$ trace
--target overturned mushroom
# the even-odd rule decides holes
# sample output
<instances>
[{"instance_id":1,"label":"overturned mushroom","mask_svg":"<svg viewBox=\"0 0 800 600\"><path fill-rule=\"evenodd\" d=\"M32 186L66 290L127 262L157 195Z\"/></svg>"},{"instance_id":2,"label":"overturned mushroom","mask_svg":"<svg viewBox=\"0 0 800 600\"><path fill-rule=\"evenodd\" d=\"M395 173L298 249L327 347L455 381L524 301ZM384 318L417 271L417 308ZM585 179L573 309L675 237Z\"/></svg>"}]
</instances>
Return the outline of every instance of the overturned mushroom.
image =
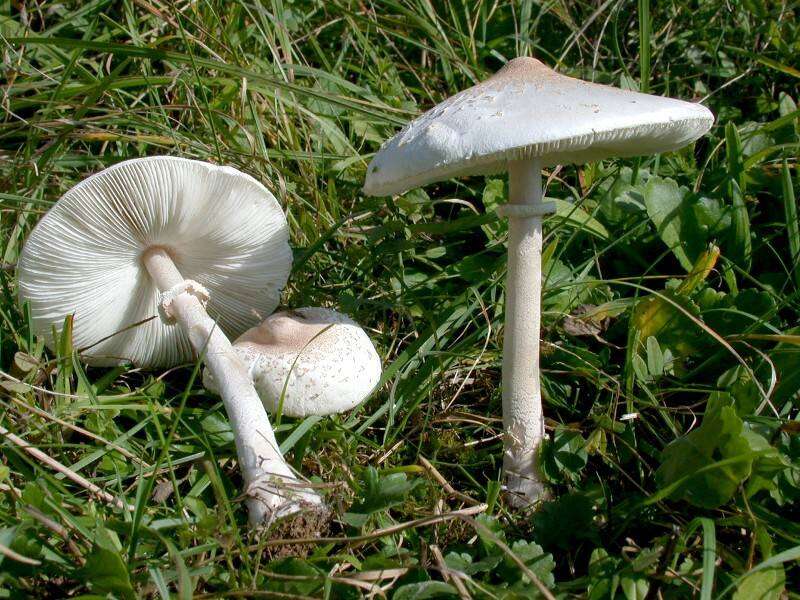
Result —
<instances>
[{"instance_id":1,"label":"overturned mushroom","mask_svg":"<svg viewBox=\"0 0 800 600\"><path fill-rule=\"evenodd\" d=\"M48 211L29 236L20 257L18 271L20 302L29 302L34 330L52 347L52 330L59 331L66 316L74 313L73 341L85 363L102 366L130 363L143 367L167 367L201 356L216 379L234 433L238 457L245 482L250 521L255 524L292 514L304 506L320 506L322 500L298 481L280 453L271 425L242 360L233 350L226 334L237 336L275 308L292 263L287 224L281 208L271 193L253 178L234 169L173 157L155 157L126 161L95 174L72 188Z\"/></svg>"},{"instance_id":2,"label":"overturned mushroom","mask_svg":"<svg viewBox=\"0 0 800 600\"><path fill-rule=\"evenodd\" d=\"M369 195L399 194L414 187L461 176L509 172L509 200L498 212L509 219L508 260L502 375L503 414L505 434L504 465L511 501L519 506L534 503L546 492L537 465L537 451L544 436L539 366L542 216L554 210L553 203L543 202L541 168L561 163L581 163L611 157L630 157L678 149L702 136L713 124L713 115L702 105L599 85L558 74L534 58L515 58L488 80L456 94L416 119L383 145L368 167L364 190Z\"/></svg>"},{"instance_id":3,"label":"overturned mushroom","mask_svg":"<svg viewBox=\"0 0 800 600\"><path fill-rule=\"evenodd\" d=\"M381 378L381 360L367 334L348 316L330 309L314 307L306 307L270 315L262 324L249 330L235 341L233 348L248 366L256 389L267 410L274 414L279 412L292 417L335 414L350 410L367 398ZM208 369L204 374L204 383L211 391L218 391L214 375Z\"/></svg>"}]
</instances>

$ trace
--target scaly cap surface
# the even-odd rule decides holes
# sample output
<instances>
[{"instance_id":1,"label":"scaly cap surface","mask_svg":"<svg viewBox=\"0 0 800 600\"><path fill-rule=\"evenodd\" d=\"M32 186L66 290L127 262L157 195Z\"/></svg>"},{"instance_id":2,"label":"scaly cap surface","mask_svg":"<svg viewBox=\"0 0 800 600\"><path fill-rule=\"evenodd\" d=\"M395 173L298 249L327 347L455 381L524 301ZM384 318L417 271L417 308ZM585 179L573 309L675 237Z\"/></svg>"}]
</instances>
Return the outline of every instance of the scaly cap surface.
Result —
<instances>
[{"instance_id":1,"label":"scaly cap surface","mask_svg":"<svg viewBox=\"0 0 800 600\"><path fill-rule=\"evenodd\" d=\"M659 153L677 149L701 137L713 124L713 114L702 105L588 82L559 74L536 59L521 57L512 60L490 78L447 99L410 123L382 146L368 167L364 190L368 195L391 195L434 182L460 176L489 174L506 170L508 161L541 156L543 166L586 162L611 157L626 157Z\"/></svg>"},{"instance_id":2,"label":"scaly cap surface","mask_svg":"<svg viewBox=\"0 0 800 600\"><path fill-rule=\"evenodd\" d=\"M268 411L276 413L283 395L283 414L296 417L341 413L354 407L367 398L381 377L381 360L367 334L348 316L333 310L313 306L272 314L260 325L248 331L234 343L234 348L248 365L257 391ZM203 383L210 389L214 390L214 384L206 372Z\"/></svg>"}]
</instances>

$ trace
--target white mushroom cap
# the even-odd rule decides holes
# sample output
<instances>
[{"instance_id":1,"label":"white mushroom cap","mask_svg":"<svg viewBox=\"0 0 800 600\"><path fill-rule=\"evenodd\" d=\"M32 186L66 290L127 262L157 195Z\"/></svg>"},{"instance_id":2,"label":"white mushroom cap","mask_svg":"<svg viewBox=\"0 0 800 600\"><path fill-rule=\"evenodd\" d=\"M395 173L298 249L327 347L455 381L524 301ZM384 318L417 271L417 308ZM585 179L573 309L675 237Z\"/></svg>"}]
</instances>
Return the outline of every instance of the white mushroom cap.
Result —
<instances>
[{"instance_id":1,"label":"white mushroom cap","mask_svg":"<svg viewBox=\"0 0 800 600\"><path fill-rule=\"evenodd\" d=\"M144 251L153 246L165 248L184 277L203 285L210 294L208 309L227 335L237 336L274 310L287 279L292 259L285 216L273 195L255 179L232 168L173 157L154 157L125 161L93 175L69 190L45 215L27 239L18 263L19 301L30 301L33 328L51 346L53 326L59 333L66 315L74 314L73 341L88 364L105 366L129 361L143 367L170 366L192 359L191 345L182 328L159 319L159 291L140 260Z\"/></svg>"},{"instance_id":2,"label":"white mushroom cap","mask_svg":"<svg viewBox=\"0 0 800 600\"><path fill-rule=\"evenodd\" d=\"M626 157L658 153L677 149L702 136L713 125L714 117L708 109L699 104L639 93L587 82L559 74L536 59L524 57L511 60L492 77L449 98L410 123L382 146L368 167L364 190L368 195L391 195L437 181L460 176L486 174L505 171L509 160L540 157L543 166L586 162L611 157Z\"/></svg>"},{"instance_id":3,"label":"white mushroom cap","mask_svg":"<svg viewBox=\"0 0 800 600\"><path fill-rule=\"evenodd\" d=\"M249 330L234 343L234 349L247 363L257 391L267 410L273 413L277 411L283 394L283 414L294 417L334 414L351 409L367 398L381 377L381 360L367 334L348 316L331 309L310 307L272 314L260 325ZM213 391L214 383L207 370L204 374L204 385Z\"/></svg>"}]
</instances>

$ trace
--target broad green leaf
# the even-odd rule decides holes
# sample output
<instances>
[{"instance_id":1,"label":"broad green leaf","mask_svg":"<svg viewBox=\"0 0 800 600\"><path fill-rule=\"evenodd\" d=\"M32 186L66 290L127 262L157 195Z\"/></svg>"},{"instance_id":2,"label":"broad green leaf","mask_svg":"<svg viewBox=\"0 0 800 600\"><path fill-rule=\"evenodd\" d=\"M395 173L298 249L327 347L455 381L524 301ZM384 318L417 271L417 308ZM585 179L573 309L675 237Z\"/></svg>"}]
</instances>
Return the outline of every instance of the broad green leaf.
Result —
<instances>
[{"instance_id":1,"label":"broad green leaf","mask_svg":"<svg viewBox=\"0 0 800 600\"><path fill-rule=\"evenodd\" d=\"M625 167L620 170L619 175L607 189L600 203L600 214L605 222L614 224L621 223L632 223L640 219L646 211L644 200L644 187L650 175L648 171L641 169L637 175L637 184L632 184L633 173L631 167Z\"/></svg>"},{"instance_id":2,"label":"broad green leaf","mask_svg":"<svg viewBox=\"0 0 800 600\"><path fill-rule=\"evenodd\" d=\"M201 427L208 438L215 446L222 447L233 443L234 437L230 423L223 415L218 412L210 412L201 420Z\"/></svg>"},{"instance_id":3,"label":"broad green leaf","mask_svg":"<svg viewBox=\"0 0 800 600\"><path fill-rule=\"evenodd\" d=\"M506 202L507 198L506 186L503 179L487 179L484 188L482 196L482 202L487 213L495 211L500 205Z\"/></svg>"},{"instance_id":4,"label":"broad green leaf","mask_svg":"<svg viewBox=\"0 0 800 600\"><path fill-rule=\"evenodd\" d=\"M622 589L625 596L626 600L644 600L646 597L649 590L649 584L646 578L642 577L629 577L622 577L620 583Z\"/></svg>"},{"instance_id":5,"label":"broad green leaf","mask_svg":"<svg viewBox=\"0 0 800 600\"><path fill-rule=\"evenodd\" d=\"M484 557L479 560L474 561L469 553L459 553L451 552L445 556L445 562L449 568L462 572L468 575L473 575L484 572L492 572L503 560L504 554L497 552Z\"/></svg>"},{"instance_id":6,"label":"broad green leaf","mask_svg":"<svg viewBox=\"0 0 800 600\"><path fill-rule=\"evenodd\" d=\"M588 598L591 600L605 600L618 597L616 593L620 583L620 578L618 574L620 561L616 558L609 556L608 552L603 548L595 548L592 552L589 559Z\"/></svg>"},{"instance_id":7,"label":"broad green leaf","mask_svg":"<svg viewBox=\"0 0 800 600\"><path fill-rule=\"evenodd\" d=\"M86 562L80 571L82 577L95 592L110 593L126 599L135 597L129 574L125 563L118 552L109 549L97 543L86 558Z\"/></svg>"},{"instance_id":8,"label":"broad green leaf","mask_svg":"<svg viewBox=\"0 0 800 600\"><path fill-rule=\"evenodd\" d=\"M495 538L505 542L506 538L505 533L499 520L493 516L485 514L480 514L474 519L490 531L492 535L488 534L483 528L477 528L476 531L481 542L481 546L484 554L488 555L492 555L500 552L495 541Z\"/></svg>"},{"instance_id":9,"label":"broad green leaf","mask_svg":"<svg viewBox=\"0 0 800 600\"><path fill-rule=\"evenodd\" d=\"M457 590L452 585L439 581L426 581L408 584L398 587L392 596L393 600L425 600L433 598L459 598Z\"/></svg>"},{"instance_id":10,"label":"broad green leaf","mask_svg":"<svg viewBox=\"0 0 800 600\"><path fill-rule=\"evenodd\" d=\"M510 549L539 579L547 587L551 587L556 583L552 572L555 567L555 563L552 555L543 551L542 547L533 542L518 540L511 545ZM521 580L530 583L517 564L504 554L503 565L497 570L506 582Z\"/></svg>"},{"instance_id":11,"label":"broad green leaf","mask_svg":"<svg viewBox=\"0 0 800 600\"><path fill-rule=\"evenodd\" d=\"M344 516L345 520L353 526L360 526L364 524L368 515L387 509L400 503L405 499L408 493L422 482L418 480L409 482L405 473L393 473L382 477L374 467L367 467L364 471L362 478L362 485L360 491L360 500L353 504L350 509Z\"/></svg>"},{"instance_id":12,"label":"broad green leaf","mask_svg":"<svg viewBox=\"0 0 800 600\"><path fill-rule=\"evenodd\" d=\"M660 376L664 371L665 362L663 353L656 338L650 335L646 340L645 345L647 360L647 368L651 376Z\"/></svg>"},{"instance_id":13,"label":"broad green leaf","mask_svg":"<svg viewBox=\"0 0 800 600\"><path fill-rule=\"evenodd\" d=\"M661 349L669 349L674 357L681 358L697 353L706 341L703 333L686 313L699 320L699 307L687 296L666 290L657 295L646 297L639 301L634 309L630 324L639 331L639 339L646 340L651 337L657 340Z\"/></svg>"},{"instance_id":14,"label":"broad green leaf","mask_svg":"<svg viewBox=\"0 0 800 600\"><path fill-rule=\"evenodd\" d=\"M733 600L779 600L783 597L783 593L785 588L785 572L782 564L774 567L755 572L744 577L737 585L736 591L733 595Z\"/></svg>"},{"instance_id":15,"label":"broad green leaf","mask_svg":"<svg viewBox=\"0 0 800 600\"><path fill-rule=\"evenodd\" d=\"M632 359L631 363L635 374L638 381L645 384L650 382L651 378L647 364L643 358L639 354L635 354Z\"/></svg>"},{"instance_id":16,"label":"broad green leaf","mask_svg":"<svg viewBox=\"0 0 800 600\"><path fill-rule=\"evenodd\" d=\"M543 443L541 453L541 465L544 472L549 479L559 482L570 481L577 481L581 470L586 466L588 458L587 443L579 431L569 429L563 426L558 426L555 431L552 440L548 439Z\"/></svg>"},{"instance_id":17,"label":"broad green leaf","mask_svg":"<svg viewBox=\"0 0 800 600\"><path fill-rule=\"evenodd\" d=\"M674 180L651 176L644 189L644 201L648 215L655 226L658 235L675 256L687 272L691 271L694 264L706 245L707 235L699 225L689 198L688 188L678 186Z\"/></svg>"},{"instance_id":18,"label":"broad green leaf","mask_svg":"<svg viewBox=\"0 0 800 600\"><path fill-rule=\"evenodd\" d=\"M754 458L751 475L745 487L746 496L751 497L763 490L773 490L775 486L775 479L790 463L762 436L746 428L742 434L747 440L751 450L760 453Z\"/></svg>"},{"instance_id":19,"label":"broad green leaf","mask_svg":"<svg viewBox=\"0 0 800 600\"><path fill-rule=\"evenodd\" d=\"M725 206L721 199L702 196L691 204L693 216L701 233L704 235L707 240L712 241L724 235L731 225L731 210L729 206Z\"/></svg>"},{"instance_id":20,"label":"broad green leaf","mask_svg":"<svg viewBox=\"0 0 800 600\"><path fill-rule=\"evenodd\" d=\"M759 454L768 453L771 448L762 437L751 431L745 431L743 423L731 406L725 404L723 399L716 399L712 396L707 413L699 427L668 445L662 453L662 463L655 475L660 487L664 488L682 482L669 494L676 499L683 499L697 506L708 508L715 508L724 504L732 499L739 487L751 474L754 461Z\"/></svg>"},{"instance_id":21,"label":"broad green leaf","mask_svg":"<svg viewBox=\"0 0 800 600\"><path fill-rule=\"evenodd\" d=\"M730 399L738 415L743 418L752 415L761 401L761 395L749 372L740 365L736 365L724 373L718 378L717 383L720 388L726 390L725 392Z\"/></svg>"},{"instance_id":22,"label":"broad green leaf","mask_svg":"<svg viewBox=\"0 0 800 600\"><path fill-rule=\"evenodd\" d=\"M750 334L771 333L775 331L765 324L775 319L775 301L769 292L752 289L744 289L737 293L697 295L701 307L703 319L709 327L721 335L726 336L739 334L744 330L748 330Z\"/></svg>"}]
</instances>

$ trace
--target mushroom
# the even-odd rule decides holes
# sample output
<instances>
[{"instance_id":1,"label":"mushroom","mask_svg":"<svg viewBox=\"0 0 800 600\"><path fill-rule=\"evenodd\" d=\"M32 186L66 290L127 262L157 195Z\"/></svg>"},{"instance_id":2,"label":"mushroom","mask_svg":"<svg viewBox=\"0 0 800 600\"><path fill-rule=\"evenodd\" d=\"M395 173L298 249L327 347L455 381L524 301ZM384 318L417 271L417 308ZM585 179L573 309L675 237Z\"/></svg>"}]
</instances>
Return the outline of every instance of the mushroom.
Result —
<instances>
[{"instance_id":1,"label":"mushroom","mask_svg":"<svg viewBox=\"0 0 800 600\"><path fill-rule=\"evenodd\" d=\"M247 365L257 391L266 409L273 414L279 413L294 417L335 414L350 410L367 398L380 380L381 372L381 360L367 334L348 316L331 309L315 307L306 307L272 314L261 324L247 331L234 342L233 348ZM204 372L204 385L213 392L218 390L212 372Z\"/></svg>"},{"instance_id":2,"label":"mushroom","mask_svg":"<svg viewBox=\"0 0 800 600\"><path fill-rule=\"evenodd\" d=\"M175 157L154 157L124 161L87 178L65 193L34 228L25 244L18 263L19 299L29 303L33 329L53 348L52 331L59 332L66 315L74 315L73 344L88 365L107 366L129 362L141 367L168 367L201 356L216 379L234 434L251 524L269 522L307 507L321 507L321 499L298 481L280 453L270 422L242 360L233 350L227 334L236 336L275 309L291 265L287 223L278 202L262 184L235 169Z\"/></svg>"},{"instance_id":3,"label":"mushroom","mask_svg":"<svg viewBox=\"0 0 800 600\"><path fill-rule=\"evenodd\" d=\"M499 214L509 218L507 278L502 376L504 435L504 467L512 504L522 507L537 502L546 492L537 464L537 451L544 436L539 367L542 216L555 211L553 203L543 202L541 171L543 166L658 153L677 149L701 137L713 124L713 115L702 105L599 85L558 74L534 58L515 58L489 79L454 95L413 121L382 146L369 165L364 190L369 195L399 194L411 188L460 176L509 172L509 202L498 209Z\"/></svg>"}]
</instances>

